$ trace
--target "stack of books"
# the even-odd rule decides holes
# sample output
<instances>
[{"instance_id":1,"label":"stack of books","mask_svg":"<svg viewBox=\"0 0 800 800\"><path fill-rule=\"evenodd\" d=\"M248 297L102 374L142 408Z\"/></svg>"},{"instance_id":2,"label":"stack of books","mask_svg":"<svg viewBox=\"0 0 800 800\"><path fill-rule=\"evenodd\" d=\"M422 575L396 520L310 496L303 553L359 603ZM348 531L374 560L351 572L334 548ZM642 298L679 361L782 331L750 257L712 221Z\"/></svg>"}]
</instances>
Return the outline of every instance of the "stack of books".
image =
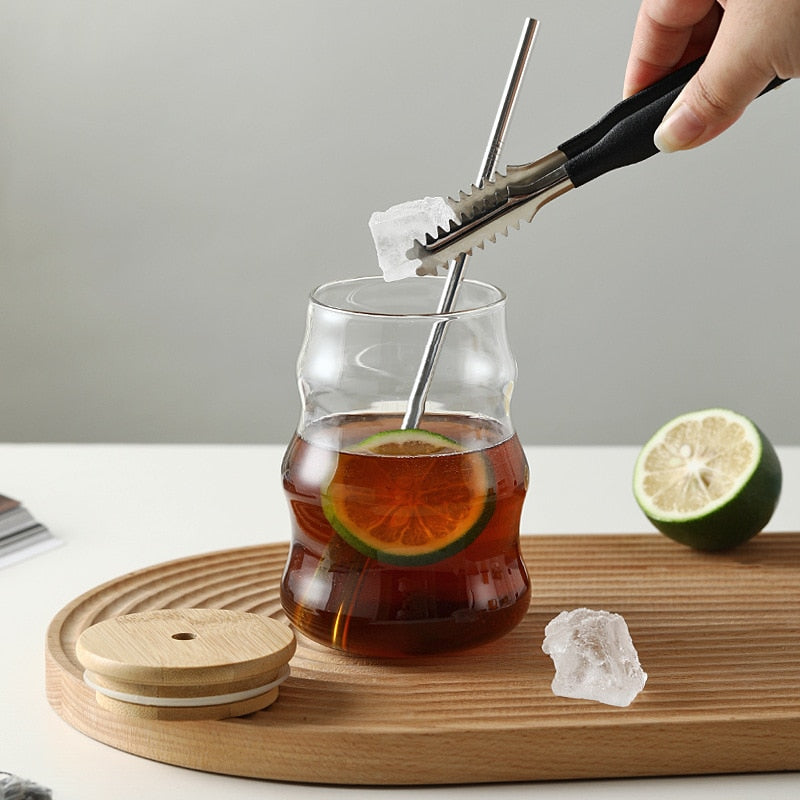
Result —
<instances>
[{"instance_id":1,"label":"stack of books","mask_svg":"<svg viewBox=\"0 0 800 800\"><path fill-rule=\"evenodd\" d=\"M30 512L18 501L0 494L0 566L20 560L57 544L57 540L46 527L34 519Z\"/></svg>"}]
</instances>

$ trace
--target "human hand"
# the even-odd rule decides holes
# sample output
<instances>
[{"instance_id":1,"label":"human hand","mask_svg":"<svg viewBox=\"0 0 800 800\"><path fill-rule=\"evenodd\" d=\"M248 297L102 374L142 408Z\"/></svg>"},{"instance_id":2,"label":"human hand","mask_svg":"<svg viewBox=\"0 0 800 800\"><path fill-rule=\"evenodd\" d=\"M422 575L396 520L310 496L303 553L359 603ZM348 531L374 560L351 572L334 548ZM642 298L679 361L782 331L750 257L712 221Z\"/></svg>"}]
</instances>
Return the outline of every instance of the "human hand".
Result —
<instances>
[{"instance_id":1,"label":"human hand","mask_svg":"<svg viewBox=\"0 0 800 800\"><path fill-rule=\"evenodd\" d=\"M631 95L698 57L706 55L705 62L683 90L665 116L654 137L655 145L664 152L693 148L711 140L733 124L775 76L786 79L800 76L800 0L642 0L635 29L625 77L624 96Z\"/></svg>"}]
</instances>

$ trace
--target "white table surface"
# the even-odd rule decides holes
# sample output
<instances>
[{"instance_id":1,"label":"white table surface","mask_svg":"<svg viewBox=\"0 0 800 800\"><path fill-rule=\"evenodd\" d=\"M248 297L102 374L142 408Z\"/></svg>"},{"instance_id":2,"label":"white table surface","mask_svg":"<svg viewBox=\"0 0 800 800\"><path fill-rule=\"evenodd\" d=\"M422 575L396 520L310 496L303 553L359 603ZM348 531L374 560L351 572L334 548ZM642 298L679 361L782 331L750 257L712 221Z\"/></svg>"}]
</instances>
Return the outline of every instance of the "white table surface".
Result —
<instances>
[{"instance_id":1,"label":"white table surface","mask_svg":"<svg viewBox=\"0 0 800 800\"><path fill-rule=\"evenodd\" d=\"M278 478L283 446L84 445L0 444L0 492L19 499L64 542L61 547L0 570L0 613L3 617L0 650L0 770L24 776L52 788L55 800L136 800L147 797L187 800L258 798L363 798L460 800L485 796L594 799L617 798L793 798L800 796L800 773L613 780L458 787L352 788L288 784L215 775L165 765L112 749L74 730L49 707L45 695L43 652L46 628L55 613L80 593L134 569L203 552L288 539L288 514ZM641 532L651 530L631 497L631 473L637 449L632 447L527 447L533 479L522 522L523 533ZM784 493L768 530L800 530L800 448L777 448L784 468Z\"/></svg>"}]
</instances>

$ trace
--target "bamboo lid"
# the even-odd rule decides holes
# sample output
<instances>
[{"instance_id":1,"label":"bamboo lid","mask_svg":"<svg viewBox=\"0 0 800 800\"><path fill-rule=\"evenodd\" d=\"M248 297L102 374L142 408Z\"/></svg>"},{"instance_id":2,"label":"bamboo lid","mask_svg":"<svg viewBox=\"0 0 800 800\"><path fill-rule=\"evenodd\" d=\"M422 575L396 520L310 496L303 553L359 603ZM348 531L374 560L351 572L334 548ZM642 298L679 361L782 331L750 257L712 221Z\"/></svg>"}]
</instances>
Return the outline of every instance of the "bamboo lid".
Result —
<instances>
[{"instance_id":1,"label":"bamboo lid","mask_svg":"<svg viewBox=\"0 0 800 800\"><path fill-rule=\"evenodd\" d=\"M279 685L288 675L288 663L295 651L296 641L291 628L273 619L253 613L218 609L166 609L120 616L97 623L84 631L77 641L76 654L85 670L84 681L95 691L98 705L124 715L164 720L217 719L247 714L266 707L277 699Z\"/></svg>"}]
</instances>

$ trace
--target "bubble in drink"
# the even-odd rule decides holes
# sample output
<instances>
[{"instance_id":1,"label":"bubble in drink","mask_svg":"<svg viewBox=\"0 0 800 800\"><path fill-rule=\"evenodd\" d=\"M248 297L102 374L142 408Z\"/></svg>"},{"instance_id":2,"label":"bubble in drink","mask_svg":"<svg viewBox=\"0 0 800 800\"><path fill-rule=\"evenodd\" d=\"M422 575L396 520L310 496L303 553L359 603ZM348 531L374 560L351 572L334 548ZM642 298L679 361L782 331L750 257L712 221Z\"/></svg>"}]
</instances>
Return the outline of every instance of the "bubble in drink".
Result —
<instances>
[{"instance_id":1,"label":"bubble in drink","mask_svg":"<svg viewBox=\"0 0 800 800\"><path fill-rule=\"evenodd\" d=\"M569 612L563 611L546 625L542 650L553 659L556 672L551 687L554 694L565 697L592 700L610 705L627 707L644 687L648 676L642 669L625 620L619 614L580 608Z\"/></svg>"},{"instance_id":2,"label":"bubble in drink","mask_svg":"<svg viewBox=\"0 0 800 800\"><path fill-rule=\"evenodd\" d=\"M382 212L375 212L370 216L369 225L377 252L378 262L386 281L392 281L421 274L416 270L423 264L419 259L408 260L406 254L415 239L424 239L426 233L435 233L437 226L447 227L450 220L455 219L455 213L442 197L426 197L421 199L405 202L394 206Z\"/></svg>"}]
</instances>

